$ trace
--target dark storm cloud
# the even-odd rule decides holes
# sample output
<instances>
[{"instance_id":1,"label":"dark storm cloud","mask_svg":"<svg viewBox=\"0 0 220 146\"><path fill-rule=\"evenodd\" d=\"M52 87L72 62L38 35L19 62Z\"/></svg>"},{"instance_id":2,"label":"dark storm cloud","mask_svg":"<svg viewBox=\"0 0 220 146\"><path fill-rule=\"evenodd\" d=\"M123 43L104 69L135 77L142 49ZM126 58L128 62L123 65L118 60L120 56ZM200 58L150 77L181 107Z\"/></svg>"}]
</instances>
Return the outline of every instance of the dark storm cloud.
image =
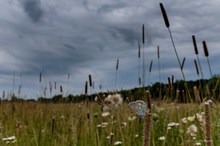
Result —
<instances>
[{"instance_id":1,"label":"dark storm cloud","mask_svg":"<svg viewBox=\"0 0 220 146\"><path fill-rule=\"evenodd\" d=\"M41 3L40 0L24 0L23 2L23 6L24 10L32 21L34 22L38 22L41 18L43 15L43 11L41 7Z\"/></svg>"},{"instance_id":2,"label":"dark storm cloud","mask_svg":"<svg viewBox=\"0 0 220 146\"><path fill-rule=\"evenodd\" d=\"M99 13L103 13L112 12L113 10L121 8L126 7L126 3L124 2L118 2L120 3L112 4L104 5L100 7L97 11Z\"/></svg>"},{"instance_id":3,"label":"dark storm cloud","mask_svg":"<svg viewBox=\"0 0 220 146\"><path fill-rule=\"evenodd\" d=\"M64 46L72 50L75 50L78 49L73 46L69 44L63 44Z\"/></svg>"},{"instance_id":4,"label":"dark storm cloud","mask_svg":"<svg viewBox=\"0 0 220 146\"><path fill-rule=\"evenodd\" d=\"M134 45L137 41L137 39L139 35L137 31L127 28L122 28L116 27L114 28L117 34L118 33L121 35L117 36L113 31L112 33L113 37L122 37L124 40L125 41L130 44Z\"/></svg>"},{"instance_id":5,"label":"dark storm cloud","mask_svg":"<svg viewBox=\"0 0 220 146\"><path fill-rule=\"evenodd\" d=\"M30 85L34 84L39 72L46 72L47 81L50 80L64 82L68 73L71 74L71 78L74 83L70 85L76 94L80 93L83 89L85 80L87 79L88 74L92 74L97 86L101 81L106 89L114 88L114 76L116 59L120 58L120 63L118 75L118 88L137 86L138 63L137 53L138 47L137 41L141 39L141 25L145 24L146 70L148 70L150 61L154 60L151 81L158 81L157 53L157 46L160 46L161 73L165 82L168 76L174 74L176 78L181 78L181 75L176 57L170 40L168 31L164 24L163 18L160 11L159 2L152 0L139 0L135 1L129 0L113 0L109 1L91 0L84 0L80 1L74 0L14 0L10 2L0 1L0 7L1 11L0 16L0 74L6 78L12 78L13 72L19 73L23 73L24 84ZM217 73L219 66L218 48L219 44L218 40L220 27L218 18L220 2L218 0L208 1L163 1L164 6L167 11L171 26L171 29L179 56L181 60L186 57L184 70L187 79L197 77L194 68L193 60L195 57L191 37L193 33L196 37L198 42L199 54L204 68L204 72L208 72L206 61L203 52L202 41L206 40L210 53L210 62L213 68L213 73ZM12 81L4 80L0 77L2 81L0 85L0 92L6 88L5 84L9 85ZM36 93L36 88L31 89ZM8 85L7 90L12 89ZM26 95L30 95L26 89Z\"/></svg>"}]
</instances>

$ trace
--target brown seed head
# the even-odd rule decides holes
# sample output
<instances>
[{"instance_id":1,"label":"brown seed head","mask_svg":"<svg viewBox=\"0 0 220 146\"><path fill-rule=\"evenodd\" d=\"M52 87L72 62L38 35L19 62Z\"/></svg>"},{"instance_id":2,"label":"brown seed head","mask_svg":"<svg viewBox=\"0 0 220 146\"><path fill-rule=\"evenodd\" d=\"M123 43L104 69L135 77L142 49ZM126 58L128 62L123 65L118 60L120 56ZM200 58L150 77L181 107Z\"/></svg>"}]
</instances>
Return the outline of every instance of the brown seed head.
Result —
<instances>
[{"instance_id":1,"label":"brown seed head","mask_svg":"<svg viewBox=\"0 0 220 146\"><path fill-rule=\"evenodd\" d=\"M196 42L196 39L194 35L192 35L192 38L195 52L196 56L198 54L198 50Z\"/></svg>"},{"instance_id":2,"label":"brown seed head","mask_svg":"<svg viewBox=\"0 0 220 146\"><path fill-rule=\"evenodd\" d=\"M199 75L199 71L197 63L197 62L194 58L194 61L196 69L197 75Z\"/></svg>"},{"instance_id":3,"label":"brown seed head","mask_svg":"<svg viewBox=\"0 0 220 146\"><path fill-rule=\"evenodd\" d=\"M169 22L167 15L162 3L160 3L160 6L161 10L164 20L166 26L168 29L170 25Z\"/></svg>"},{"instance_id":4,"label":"brown seed head","mask_svg":"<svg viewBox=\"0 0 220 146\"><path fill-rule=\"evenodd\" d=\"M203 43L204 53L207 58L209 55L208 49L205 41L201 42Z\"/></svg>"},{"instance_id":5,"label":"brown seed head","mask_svg":"<svg viewBox=\"0 0 220 146\"><path fill-rule=\"evenodd\" d=\"M144 45L145 42L145 36L144 23L142 26L142 41Z\"/></svg>"}]
</instances>

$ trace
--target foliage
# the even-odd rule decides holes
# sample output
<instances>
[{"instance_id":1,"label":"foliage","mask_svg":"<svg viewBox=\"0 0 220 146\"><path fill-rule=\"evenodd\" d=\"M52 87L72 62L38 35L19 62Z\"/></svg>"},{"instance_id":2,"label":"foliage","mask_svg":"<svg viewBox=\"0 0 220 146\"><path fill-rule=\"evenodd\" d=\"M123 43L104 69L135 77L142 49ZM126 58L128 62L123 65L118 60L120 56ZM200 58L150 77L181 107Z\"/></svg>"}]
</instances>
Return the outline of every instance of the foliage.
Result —
<instances>
[{"instance_id":1,"label":"foliage","mask_svg":"<svg viewBox=\"0 0 220 146\"><path fill-rule=\"evenodd\" d=\"M117 144L127 146L138 146L142 144L143 119L138 117L133 111L131 111L126 103L110 111L109 114L104 114L97 103L91 102L87 105L86 102L76 103L58 103L54 104L50 103L45 104L34 102L15 102L11 103L1 103L0 108L0 133L1 139L14 137L16 140L14 145L42 145L46 146L53 145L70 145L85 146L89 145L94 146L105 146ZM152 116L153 118L151 130L151 145L196 145L197 142L204 146L204 134L203 129L204 111L203 104L179 104L171 103L167 104L163 102L157 101L152 104ZM219 145L220 143L219 137L220 133L219 123L220 119L219 108L220 104L213 104L211 108L211 125L213 141L214 145ZM1 146L7 145L5 139L0 141ZM190 132L194 132L191 136Z\"/></svg>"}]
</instances>

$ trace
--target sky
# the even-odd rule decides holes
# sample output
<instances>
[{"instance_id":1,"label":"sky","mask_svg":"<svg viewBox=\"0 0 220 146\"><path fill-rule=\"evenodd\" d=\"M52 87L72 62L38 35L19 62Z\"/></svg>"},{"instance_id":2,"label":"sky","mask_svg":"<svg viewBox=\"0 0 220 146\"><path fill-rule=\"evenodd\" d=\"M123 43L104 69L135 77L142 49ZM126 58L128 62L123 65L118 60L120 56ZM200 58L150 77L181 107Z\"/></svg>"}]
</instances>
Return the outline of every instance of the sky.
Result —
<instances>
[{"instance_id":1,"label":"sky","mask_svg":"<svg viewBox=\"0 0 220 146\"><path fill-rule=\"evenodd\" d=\"M140 44L142 52L144 49L145 63L145 84L150 85L159 81L167 83L167 77L174 75L175 80L183 79L180 71L178 62L170 39L169 32L164 23L159 4L162 2L169 18L170 26L177 52L181 61L186 58L185 64L183 69L186 80L196 80L202 77L196 74L194 62L196 58L192 41L192 35L195 35L199 52L198 56L200 60L204 78L210 78L210 74L206 58L203 50L202 41L206 41L209 51L209 59L213 75L219 74L220 62L220 51L219 46L220 32L220 21L219 17L220 13L220 0L214 0L210 1L204 0L195 1L189 0L165 0L163 1L151 0L63 0L0 0L0 97L9 98L12 93L21 98L36 98L44 95L44 89L47 97L52 97L53 95L60 94L59 86L62 86L64 96L69 94L78 95L84 93L85 82L88 81L88 75L91 74L95 89L89 88L89 94L101 91L120 89L127 89L138 87L138 75L142 76L143 69L143 58L138 59L138 41L141 41L143 23L145 27L145 44ZM157 56L157 46L160 46L160 57L159 62ZM151 60L153 60L152 70L149 74L149 68ZM118 58L119 60L119 67L116 74L116 64ZM41 82L39 80L41 72L42 75ZM49 91L50 87L52 87L52 92ZM161 77L158 76L161 71ZM102 86L101 90L98 85Z\"/></svg>"}]
</instances>

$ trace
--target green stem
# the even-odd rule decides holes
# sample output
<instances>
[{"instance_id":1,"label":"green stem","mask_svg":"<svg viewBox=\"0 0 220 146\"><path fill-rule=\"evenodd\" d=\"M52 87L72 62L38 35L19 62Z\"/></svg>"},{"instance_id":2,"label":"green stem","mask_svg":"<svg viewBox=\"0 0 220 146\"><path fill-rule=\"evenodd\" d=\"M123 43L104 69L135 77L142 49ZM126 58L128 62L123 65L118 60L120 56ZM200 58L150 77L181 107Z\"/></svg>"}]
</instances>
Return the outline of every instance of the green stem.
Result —
<instances>
[{"instance_id":1,"label":"green stem","mask_svg":"<svg viewBox=\"0 0 220 146\"><path fill-rule=\"evenodd\" d=\"M173 38L170 28L168 28L170 36L174 50L178 61L181 72L184 80L185 82L185 76L183 71L181 67L181 63L176 49Z\"/></svg>"}]
</instances>

